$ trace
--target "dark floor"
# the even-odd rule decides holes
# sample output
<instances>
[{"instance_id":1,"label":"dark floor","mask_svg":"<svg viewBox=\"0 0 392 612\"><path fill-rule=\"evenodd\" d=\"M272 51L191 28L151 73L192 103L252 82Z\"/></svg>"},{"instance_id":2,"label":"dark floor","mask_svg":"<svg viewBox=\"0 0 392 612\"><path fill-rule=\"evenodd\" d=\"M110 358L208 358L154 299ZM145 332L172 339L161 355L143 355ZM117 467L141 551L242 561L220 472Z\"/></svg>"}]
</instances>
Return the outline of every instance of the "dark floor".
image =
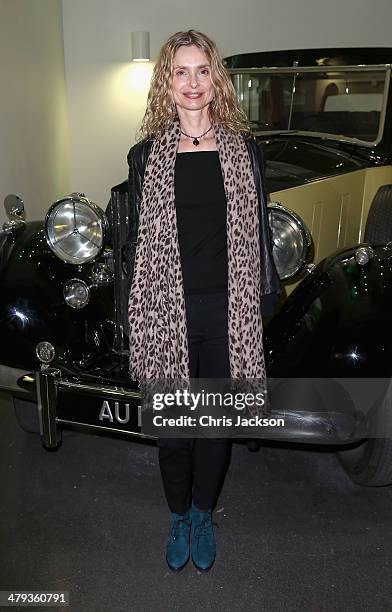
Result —
<instances>
[{"instance_id":1,"label":"dark floor","mask_svg":"<svg viewBox=\"0 0 392 612\"><path fill-rule=\"evenodd\" d=\"M41 448L39 436L22 432L16 422L10 402L2 398L0 403L1 459L1 532L0 589L47 590L70 590L72 611L200 611L214 609L227 612L243 610L276 612L281 611L373 611L392 610L391 570L392 566L392 488L371 489L353 485L344 474L331 452L309 452L302 449L268 447L251 454L245 446L235 443L228 475L215 513L218 553L216 563L209 574L199 574L190 562L180 574L173 574L167 568L163 554L169 516L160 481L156 446L125 440L65 430L60 451L50 453Z\"/></svg>"}]
</instances>

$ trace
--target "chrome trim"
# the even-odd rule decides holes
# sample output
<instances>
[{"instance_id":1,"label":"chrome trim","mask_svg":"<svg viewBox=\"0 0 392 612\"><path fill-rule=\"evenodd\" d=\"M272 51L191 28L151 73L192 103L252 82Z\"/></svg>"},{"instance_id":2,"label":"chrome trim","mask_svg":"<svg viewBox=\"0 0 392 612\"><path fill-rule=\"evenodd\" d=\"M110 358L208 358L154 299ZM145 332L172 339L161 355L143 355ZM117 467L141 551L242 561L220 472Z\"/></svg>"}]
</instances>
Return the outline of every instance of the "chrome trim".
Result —
<instances>
[{"instance_id":1,"label":"chrome trim","mask_svg":"<svg viewBox=\"0 0 392 612\"><path fill-rule=\"evenodd\" d=\"M15 194L8 194L4 199L4 208L6 213L9 220L14 220L25 221L25 210L24 203L21 197Z\"/></svg>"},{"instance_id":2,"label":"chrome trim","mask_svg":"<svg viewBox=\"0 0 392 612\"><path fill-rule=\"evenodd\" d=\"M303 272L306 276L310 275L316 269L317 265L314 263L310 263L304 266Z\"/></svg>"},{"instance_id":3,"label":"chrome trim","mask_svg":"<svg viewBox=\"0 0 392 612\"><path fill-rule=\"evenodd\" d=\"M302 228L304 234L306 250L305 254L302 258L299 267L295 273L285 276L280 280L284 281L289 280L301 274L303 271L308 261L310 250L312 243L312 239L311 234L305 223L299 215L290 209L282 205L278 202L273 201L269 203L267 209L277 210L285 212L288 216L293 218Z\"/></svg>"},{"instance_id":4,"label":"chrome trim","mask_svg":"<svg viewBox=\"0 0 392 612\"><path fill-rule=\"evenodd\" d=\"M62 419L57 416L57 401L59 392L75 391L79 393L88 393L99 394L109 399L113 398L122 400L135 399L140 402L141 394L136 392L131 391L123 387L112 387L96 384L80 383L60 378L62 375L60 370L46 366L36 373L36 384L38 408L38 414L40 426L41 440L43 446L48 449L55 448L61 443L61 424L79 425L83 427L111 431L144 437L152 437L136 432L130 432L100 425L95 425L67 419ZM141 406L138 402L138 427L141 423Z\"/></svg>"},{"instance_id":5,"label":"chrome trim","mask_svg":"<svg viewBox=\"0 0 392 612\"><path fill-rule=\"evenodd\" d=\"M256 136L273 135L291 135L308 136L350 144L356 144L370 148L378 145L382 138L384 132L386 111L390 84L391 64L375 64L377 65L334 66L286 67L237 68L227 70L231 74L268 74L269 72L287 74L296 74L302 72L338 72L351 71L358 72L385 71L385 79L383 97L383 102L380 114L379 128L376 140L370 142L355 138L346 137L341 135L329 133L311 131L295 130L256 130L253 132Z\"/></svg>"},{"instance_id":6,"label":"chrome trim","mask_svg":"<svg viewBox=\"0 0 392 612\"><path fill-rule=\"evenodd\" d=\"M367 264L374 256L374 251L372 247L370 246L362 246L364 247L359 247L355 252L355 259L357 264L361 266L363 266Z\"/></svg>"},{"instance_id":7,"label":"chrome trim","mask_svg":"<svg viewBox=\"0 0 392 612\"><path fill-rule=\"evenodd\" d=\"M91 274L91 283L90 287L97 287L102 285L106 285L114 281L114 277L112 271L108 265L103 263L96 263L93 267Z\"/></svg>"},{"instance_id":8,"label":"chrome trim","mask_svg":"<svg viewBox=\"0 0 392 612\"><path fill-rule=\"evenodd\" d=\"M64 390L74 390L82 393L86 392L90 392L108 395L114 398L127 396L131 398L140 399L143 395L139 392L129 390L123 387L112 387L101 385L82 383L71 381L64 379L58 381L58 386Z\"/></svg>"},{"instance_id":9,"label":"chrome trim","mask_svg":"<svg viewBox=\"0 0 392 612\"><path fill-rule=\"evenodd\" d=\"M112 233L113 251L113 263L115 283L114 284L114 334L113 347L114 351L119 352L124 349L124 332L121 313L121 304L122 300L121 291L121 281L123 277L122 267L121 238L121 201L119 192L111 192Z\"/></svg>"},{"instance_id":10,"label":"chrome trim","mask_svg":"<svg viewBox=\"0 0 392 612\"><path fill-rule=\"evenodd\" d=\"M292 89L291 96L290 109L288 121L288 130L292 129L291 128L291 124L293 108L295 91L297 72L295 72L293 78ZM298 61L294 61L293 63L293 67L298 67Z\"/></svg>"},{"instance_id":11,"label":"chrome trim","mask_svg":"<svg viewBox=\"0 0 392 612\"><path fill-rule=\"evenodd\" d=\"M78 310L85 308L88 304L91 296L90 289L86 282L78 278L73 278L66 281L63 286L63 296L66 303L68 307ZM70 302L70 297L66 293L67 290L72 283L78 283L83 286L86 290L87 294L87 301L79 305L72 305Z\"/></svg>"},{"instance_id":12,"label":"chrome trim","mask_svg":"<svg viewBox=\"0 0 392 612\"><path fill-rule=\"evenodd\" d=\"M364 71L387 70L391 68L392 64L386 63L387 64L345 65L341 65L333 66L324 64L320 66L289 66L285 67L273 66L272 67L266 66L254 67L232 68L228 69L229 74L254 73L259 72L263 73L274 72L290 73L301 72L343 72L348 70L353 71Z\"/></svg>"},{"instance_id":13,"label":"chrome trim","mask_svg":"<svg viewBox=\"0 0 392 612\"><path fill-rule=\"evenodd\" d=\"M128 239L130 221L128 213L129 209L129 194L116 191L111 191L111 218L113 253L114 289L114 320L115 324L113 346L113 350L118 353L122 352L127 348L125 340L126 334L124 328L124 323L127 319L127 315L129 287L127 285L122 263L123 249Z\"/></svg>"},{"instance_id":14,"label":"chrome trim","mask_svg":"<svg viewBox=\"0 0 392 612\"><path fill-rule=\"evenodd\" d=\"M2 225L2 229L6 234L10 234L25 226L25 212L24 203L22 199L15 194L8 194L4 199L4 208L9 220Z\"/></svg>"},{"instance_id":15,"label":"chrome trim","mask_svg":"<svg viewBox=\"0 0 392 612\"><path fill-rule=\"evenodd\" d=\"M133 432L125 430L103 426L91 424L87 424L82 422L73 421L65 419L57 418L58 423L62 424L71 425L76 425L88 429L103 430L127 435L131 436L135 436L143 438L152 439L154 440L159 438L157 436L153 436L141 433L142 432Z\"/></svg>"},{"instance_id":16,"label":"chrome trim","mask_svg":"<svg viewBox=\"0 0 392 612\"><path fill-rule=\"evenodd\" d=\"M390 64L386 71L386 77L384 86L383 103L381 110L380 116L379 131L378 136L374 144L374 145L378 144L381 140L383 135L385 124L385 120L388 100L390 84L391 70L391 66Z\"/></svg>"},{"instance_id":17,"label":"chrome trim","mask_svg":"<svg viewBox=\"0 0 392 612\"><path fill-rule=\"evenodd\" d=\"M53 345L48 341L41 341L36 345L35 352L36 356L41 363L48 364L54 359L56 353ZM44 350L44 354L40 353ZM46 356L45 354L46 351Z\"/></svg>"},{"instance_id":18,"label":"chrome trim","mask_svg":"<svg viewBox=\"0 0 392 612\"><path fill-rule=\"evenodd\" d=\"M46 214L44 222L45 234L46 240L49 247L59 260L72 265L81 266L98 258L101 254L104 248L104 246L108 233L108 220L103 210L82 193L74 192L55 201L49 208ZM97 216L101 224L102 230L102 243L96 255L93 256L86 259L82 262L75 262L62 259L56 252L54 243L49 235L48 228L48 223L53 209L60 204L68 201L81 203L92 209Z\"/></svg>"},{"instance_id":19,"label":"chrome trim","mask_svg":"<svg viewBox=\"0 0 392 612\"><path fill-rule=\"evenodd\" d=\"M49 367L36 373L36 383L38 407L38 414L40 429L41 441L44 447L48 449L52 449L58 447L61 441L61 429L58 424L56 415L57 401L57 382L61 375L60 371Z\"/></svg>"},{"instance_id":20,"label":"chrome trim","mask_svg":"<svg viewBox=\"0 0 392 612\"><path fill-rule=\"evenodd\" d=\"M21 219L16 219L3 223L2 229L6 234L10 234L14 231L20 229L25 226L25 221Z\"/></svg>"}]
</instances>

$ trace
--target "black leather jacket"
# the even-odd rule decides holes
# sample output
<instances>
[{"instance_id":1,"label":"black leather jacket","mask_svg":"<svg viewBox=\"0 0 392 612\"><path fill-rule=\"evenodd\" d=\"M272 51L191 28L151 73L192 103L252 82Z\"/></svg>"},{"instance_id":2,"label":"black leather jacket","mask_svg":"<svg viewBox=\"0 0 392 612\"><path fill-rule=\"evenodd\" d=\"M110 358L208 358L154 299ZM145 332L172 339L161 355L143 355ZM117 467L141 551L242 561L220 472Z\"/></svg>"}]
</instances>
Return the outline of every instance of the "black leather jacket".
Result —
<instances>
[{"instance_id":1,"label":"black leather jacket","mask_svg":"<svg viewBox=\"0 0 392 612\"><path fill-rule=\"evenodd\" d=\"M263 317L272 314L274 304L280 292L280 283L272 255L272 239L268 219L266 194L264 188L264 162L262 153L256 142L250 138L245 141L248 149L255 178L255 183L259 199L260 239L262 310ZM128 153L129 176L130 226L129 236L126 247L127 252L126 256L130 278L132 278L136 247L139 219L140 205L142 197L143 178L149 153L152 145L152 140L145 139L134 145Z\"/></svg>"}]
</instances>

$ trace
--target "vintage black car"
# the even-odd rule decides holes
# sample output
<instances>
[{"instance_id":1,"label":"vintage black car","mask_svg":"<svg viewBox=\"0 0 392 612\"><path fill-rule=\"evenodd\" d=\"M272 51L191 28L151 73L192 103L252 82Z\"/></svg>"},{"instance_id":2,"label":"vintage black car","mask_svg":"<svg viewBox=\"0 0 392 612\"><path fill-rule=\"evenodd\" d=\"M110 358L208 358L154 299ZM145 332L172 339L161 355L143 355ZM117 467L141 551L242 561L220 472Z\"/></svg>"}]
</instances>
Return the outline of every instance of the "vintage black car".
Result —
<instances>
[{"instance_id":1,"label":"vintage black car","mask_svg":"<svg viewBox=\"0 0 392 612\"><path fill-rule=\"evenodd\" d=\"M285 414L285 432L265 431L265 438L335 446L341 463L355 482L376 486L392 483L392 409L389 389L392 370L392 97L390 79L392 50L384 48L298 50L237 55L226 59L239 100L253 124L255 133L266 159L266 179L275 259L285 290L273 316L265 321L265 344L268 372L272 385L271 414ZM91 431L107 431L143 437L140 388L128 376L127 299L129 288L128 257L136 245L128 241L129 212L127 180L113 188L106 213L81 193L72 193L51 205L43 222L26 222L23 202L15 195L6 196L5 207L9 219L0 235L0 387L12 396L18 421L26 431L39 430L44 448L59 448L63 426L79 426Z\"/></svg>"}]
</instances>

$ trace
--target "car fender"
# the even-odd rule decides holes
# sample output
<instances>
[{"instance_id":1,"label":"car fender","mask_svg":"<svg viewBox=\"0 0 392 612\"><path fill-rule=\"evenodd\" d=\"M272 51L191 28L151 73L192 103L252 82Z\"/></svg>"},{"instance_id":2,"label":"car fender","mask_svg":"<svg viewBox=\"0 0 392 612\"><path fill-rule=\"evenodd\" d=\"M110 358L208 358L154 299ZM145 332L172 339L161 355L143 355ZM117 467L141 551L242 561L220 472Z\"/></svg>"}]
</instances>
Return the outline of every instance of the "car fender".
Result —
<instances>
[{"instance_id":1,"label":"car fender","mask_svg":"<svg viewBox=\"0 0 392 612\"><path fill-rule=\"evenodd\" d=\"M39 341L50 341L55 347L56 355L66 361L68 356L72 355L72 359L79 359L85 352L102 350L103 339L100 333L100 323L112 317L113 305L113 285L98 287L91 292L90 300L86 307L79 310L70 307L66 304L63 293L64 282L73 278L79 278L91 284L91 276L92 264L77 266L65 263L58 259L48 247L45 236L43 223L34 221L27 223L16 231L8 235L0 234L0 282L2 297L0 304L0 325L2 340L0 347L0 364L7 367L26 369L35 369L39 363L35 354L35 347Z\"/></svg>"},{"instance_id":2,"label":"car fender","mask_svg":"<svg viewBox=\"0 0 392 612\"><path fill-rule=\"evenodd\" d=\"M392 323L391 312L392 290L392 249L388 247L373 247L373 257L364 265L358 265L355 256L358 247L342 250L323 260L297 287L284 303L281 309L270 322L265 332L264 345L269 376L278 377L390 377L392 368Z\"/></svg>"}]
</instances>

